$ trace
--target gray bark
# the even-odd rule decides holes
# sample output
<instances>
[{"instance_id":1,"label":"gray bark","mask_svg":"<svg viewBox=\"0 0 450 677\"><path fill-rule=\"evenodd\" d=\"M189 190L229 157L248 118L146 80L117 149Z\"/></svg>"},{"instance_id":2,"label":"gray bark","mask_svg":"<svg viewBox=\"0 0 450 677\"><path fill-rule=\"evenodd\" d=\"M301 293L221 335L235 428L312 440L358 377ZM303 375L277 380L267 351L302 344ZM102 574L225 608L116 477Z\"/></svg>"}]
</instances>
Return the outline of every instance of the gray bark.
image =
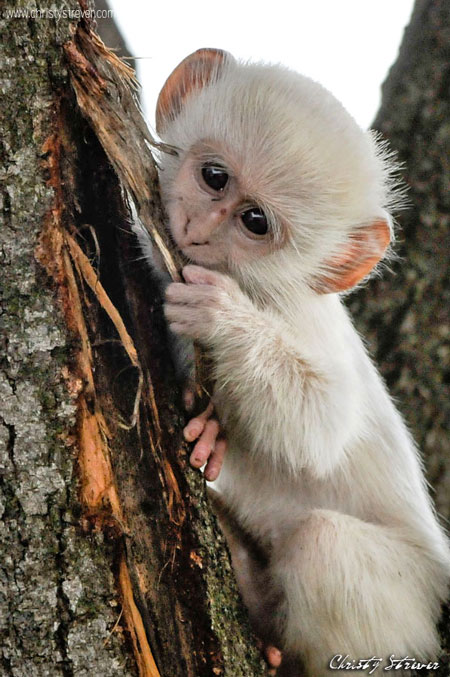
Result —
<instances>
[{"instance_id":1,"label":"gray bark","mask_svg":"<svg viewBox=\"0 0 450 677\"><path fill-rule=\"evenodd\" d=\"M0 366L0 549L0 675L46 675L142 675L149 676L257 675L265 673L238 599L223 539L209 511L201 475L189 469L181 435L180 395L168 352L158 288L134 259L139 255L129 229L125 194L133 194L141 215L156 232L160 215L155 170L130 91L129 76L94 38L91 21L71 17L10 18L3 12L0 27L2 35L1 183L1 320L3 351ZM58 10L78 10L86 5L67 0L58 4ZM90 116L90 101L98 115L110 115L107 121ZM139 405L138 424L131 425L136 401ZM45 12L55 6L43 0L38 7Z\"/></svg>"},{"instance_id":2,"label":"gray bark","mask_svg":"<svg viewBox=\"0 0 450 677\"><path fill-rule=\"evenodd\" d=\"M1 647L0 674L14 677L54 675L137 675L121 632L110 632L120 613L112 570L113 553L102 532L83 534L79 526L79 513L74 472L75 451L71 437L76 411L63 373L70 360L70 342L54 287L34 256L44 224L50 218L55 194L47 184L48 174L42 145L54 129L55 83L65 84L68 78L61 61L61 43L69 37L69 23L46 20L7 19L4 14L0 22L2 79L0 207L2 216L1 233L1 323L2 353L0 371L0 550L0 617ZM61 7L74 7L74 3L61 3Z\"/></svg>"}]
</instances>

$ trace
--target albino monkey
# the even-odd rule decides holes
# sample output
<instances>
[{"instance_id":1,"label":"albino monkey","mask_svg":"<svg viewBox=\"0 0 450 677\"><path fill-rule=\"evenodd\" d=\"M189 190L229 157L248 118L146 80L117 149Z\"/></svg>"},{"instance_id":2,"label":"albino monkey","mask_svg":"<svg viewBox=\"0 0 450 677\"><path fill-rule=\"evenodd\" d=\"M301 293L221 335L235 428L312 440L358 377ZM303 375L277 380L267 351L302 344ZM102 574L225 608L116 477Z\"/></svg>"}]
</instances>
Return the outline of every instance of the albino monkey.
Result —
<instances>
[{"instance_id":1,"label":"albino monkey","mask_svg":"<svg viewBox=\"0 0 450 677\"><path fill-rule=\"evenodd\" d=\"M229 444L217 486L230 519L226 527L242 592L257 629L267 642L277 643L287 660L300 658L309 677L328 675L330 661L339 654L349 660L412 656L423 661L435 658L439 649L436 625L447 588L450 566L449 547L430 502L417 451L339 297L363 280L383 257L393 236L390 212L402 203L392 156L373 134L362 131L334 97L317 83L279 66L239 63L224 51L203 49L186 58L167 79L157 104L157 129L163 141L177 151L162 158L161 187L173 240L193 264L183 268L184 283L172 283L167 287L165 312L172 331L200 342L212 355L216 385L213 400ZM234 523L253 544L248 552L235 536ZM210 411L201 421L195 420L189 438L200 436ZM208 432L211 449L218 429Z\"/></svg>"}]
</instances>

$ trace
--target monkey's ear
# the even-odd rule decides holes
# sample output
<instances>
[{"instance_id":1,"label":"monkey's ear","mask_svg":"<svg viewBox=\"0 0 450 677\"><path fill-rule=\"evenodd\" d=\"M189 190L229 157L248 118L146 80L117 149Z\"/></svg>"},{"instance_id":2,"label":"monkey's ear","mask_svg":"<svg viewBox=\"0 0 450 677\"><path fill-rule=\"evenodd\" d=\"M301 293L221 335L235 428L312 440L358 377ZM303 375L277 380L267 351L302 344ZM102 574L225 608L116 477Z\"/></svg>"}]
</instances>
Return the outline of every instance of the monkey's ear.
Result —
<instances>
[{"instance_id":1,"label":"monkey's ear","mask_svg":"<svg viewBox=\"0 0 450 677\"><path fill-rule=\"evenodd\" d=\"M327 261L327 267L329 271L316 280L314 287L318 292L323 293L343 292L352 288L366 276L381 259L390 242L391 236L391 229L389 217L377 219L369 226L356 231L350 236L350 241L340 254Z\"/></svg>"},{"instance_id":2,"label":"monkey's ear","mask_svg":"<svg viewBox=\"0 0 450 677\"><path fill-rule=\"evenodd\" d=\"M159 95L156 108L156 128L159 135L168 123L179 115L185 101L194 90L199 90L209 83L213 77L217 77L221 67L227 59L233 58L228 52L218 49L204 48L198 50L187 57L177 66L166 81Z\"/></svg>"}]
</instances>

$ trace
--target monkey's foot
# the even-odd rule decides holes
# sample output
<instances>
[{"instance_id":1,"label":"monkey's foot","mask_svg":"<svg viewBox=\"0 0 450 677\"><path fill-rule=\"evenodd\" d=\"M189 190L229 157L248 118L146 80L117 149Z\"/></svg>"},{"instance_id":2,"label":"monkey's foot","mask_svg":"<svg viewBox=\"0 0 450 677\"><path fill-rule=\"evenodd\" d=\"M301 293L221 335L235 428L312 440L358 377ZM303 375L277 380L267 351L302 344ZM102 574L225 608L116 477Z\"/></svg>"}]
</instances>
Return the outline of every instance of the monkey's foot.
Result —
<instances>
[{"instance_id":1,"label":"monkey's foot","mask_svg":"<svg viewBox=\"0 0 450 677\"><path fill-rule=\"evenodd\" d=\"M271 669L270 674L276 675L276 670L280 667L282 660L282 654L280 650L273 646L269 645L264 647L264 655L267 662Z\"/></svg>"},{"instance_id":2,"label":"monkey's foot","mask_svg":"<svg viewBox=\"0 0 450 677\"><path fill-rule=\"evenodd\" d=\"M270 675L276 675L277 670L280 666L282 662L282 653L278 648L273 645L269 644L264 644L264 641L257 639L257 646L260 650L263 655L264 659L267 663L270 669L269 672Z\"/></svg>"},{"instance_id":3,"label":"monkey's foot","mask_svg":"<svg viewBox=\"0 0 450 677\"><path fill-rule=\"evenodd\" d=\"M200 468L206 464L204 472L205 478L209 481L214 481L219 475L223 462L227 445L226 441L221 435L221 428L219 422L213 415L214 407L211 401L205 411L190 420L184 429L183 433L186 441L191 442L197 440L190 457L190 464L196 468Z\"/></svg>"},{"instance_id":4,"label":"monkey's foot","mask_svg":"<svg viewBox=\"0 0 450 677\"><path fill-rule=\"evenodd\" d=\"M196 390L195 385L192 380L189 380L187 385L184 387L182 395L183 402L186 412L190 412L193 410L196 398Z\"/></svg>"}]
</instances>

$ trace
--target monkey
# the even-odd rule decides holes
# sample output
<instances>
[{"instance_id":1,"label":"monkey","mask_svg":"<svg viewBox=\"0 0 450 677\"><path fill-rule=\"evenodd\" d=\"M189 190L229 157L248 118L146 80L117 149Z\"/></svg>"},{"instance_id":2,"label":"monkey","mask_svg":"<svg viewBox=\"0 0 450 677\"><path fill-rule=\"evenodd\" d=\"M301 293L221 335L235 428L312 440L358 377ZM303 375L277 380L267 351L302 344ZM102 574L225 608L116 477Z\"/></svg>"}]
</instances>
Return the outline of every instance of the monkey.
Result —
<instances>
[{"instance_id":1,"label":"monkey","mask_svg":"<svg viewBox=\"0 0 450 677\"><path fill-rule=\"evenodd\" d=\"M226 454L222 443L213 476L221 504L232 519L224 524L242 594L257 632L281 649L286 663L300 661L308 677L328 676L340 655L348 660L412 656L423 661L437 657L439 646L436 626L448 589L450 561L449 543L431 503L418 450L348 314L342 298L369 277L390 254L394 233L394 215L404 201L395 156L374 132L362 130L334 96L317 82L279 65L240 62L220 49L200 49L183 60L166 80L157 103L156 128L161 140L175 152L160 155L160 186L172 238L189 262L182 270L184 280L166 286L165 314L172 333L199 342L212 356L215 384L213 403L227 440ZM188 439L207 440L191 463L209 462L218 428L210 409L186 427ZM238 532L246 534L253 545L248 548Z\"/></svg>"}]
</instances>

